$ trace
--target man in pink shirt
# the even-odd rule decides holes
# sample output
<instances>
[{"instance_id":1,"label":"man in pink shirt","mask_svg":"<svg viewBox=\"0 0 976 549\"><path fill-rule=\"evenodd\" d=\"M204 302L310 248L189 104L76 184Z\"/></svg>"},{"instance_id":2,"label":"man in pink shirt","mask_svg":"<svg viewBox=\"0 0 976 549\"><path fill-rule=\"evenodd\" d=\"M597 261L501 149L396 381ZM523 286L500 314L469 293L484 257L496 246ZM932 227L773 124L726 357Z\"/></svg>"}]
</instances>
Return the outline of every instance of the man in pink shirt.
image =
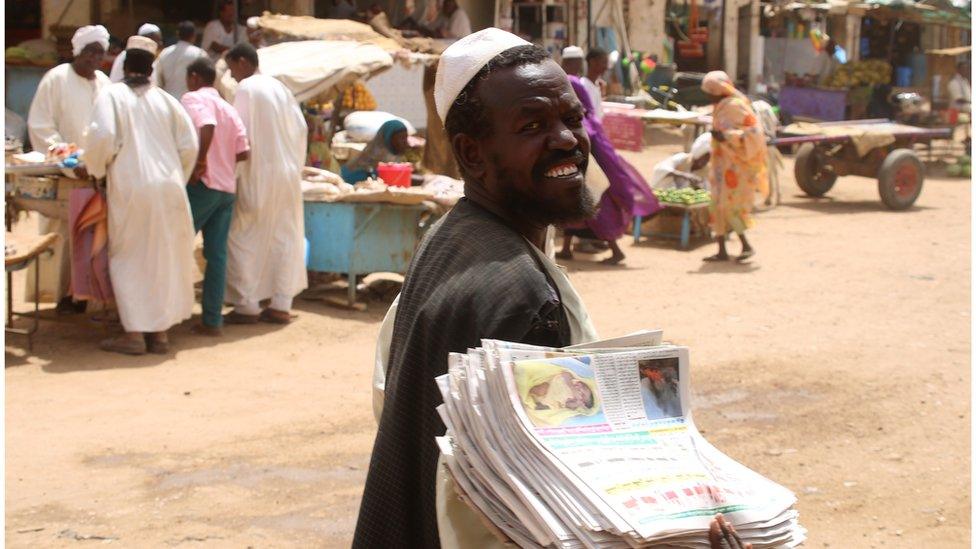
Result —
<instances>
[{"instance_id":1,"label":"man in pink shirt","mask_svg":"<svg viewBox=\"0 0 976 549\"><path fill-rule=\"evenodd\" d=\"M202 322L193 328L195 334L221 336L223 322L222 311L226 281L227 257L227 242L234 207L236 187L235 163L249 158L249 147L245 127L236 109L222 99L213 86L216 74L213 62L207 58L199 58L187 67L187 92L182 96L181 101L199 132L200 147L195 167L187 185L187 191L195 230L203 233L206 268L204 279L202 301Z\"/></svg>"}]
</instances>

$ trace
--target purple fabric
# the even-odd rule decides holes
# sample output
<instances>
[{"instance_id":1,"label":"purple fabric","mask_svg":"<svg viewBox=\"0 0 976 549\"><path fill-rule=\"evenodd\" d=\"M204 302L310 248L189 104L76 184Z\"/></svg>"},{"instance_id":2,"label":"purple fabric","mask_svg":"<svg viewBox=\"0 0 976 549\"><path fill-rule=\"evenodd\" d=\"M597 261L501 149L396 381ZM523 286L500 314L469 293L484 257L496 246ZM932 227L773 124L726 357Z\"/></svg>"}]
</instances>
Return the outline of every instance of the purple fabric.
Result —
<instances>
[{"instance_id":1,"label":"purple fabric","mask_svg":"<svg viewBox=\"0 0 976 549\"><path fill-rule=\"evenodd\" d=\"M615 240L621 237L634 216L648 216L662 209L651 188L639 172L616 152L594 112L594 108L587 92L581 81L576 76L569 76L569 80L586 111L583 123L591 143L591 153L609 180L609 187L601 197L597 215L585 224L600 240Z\"/></svg>"}]
</instances>

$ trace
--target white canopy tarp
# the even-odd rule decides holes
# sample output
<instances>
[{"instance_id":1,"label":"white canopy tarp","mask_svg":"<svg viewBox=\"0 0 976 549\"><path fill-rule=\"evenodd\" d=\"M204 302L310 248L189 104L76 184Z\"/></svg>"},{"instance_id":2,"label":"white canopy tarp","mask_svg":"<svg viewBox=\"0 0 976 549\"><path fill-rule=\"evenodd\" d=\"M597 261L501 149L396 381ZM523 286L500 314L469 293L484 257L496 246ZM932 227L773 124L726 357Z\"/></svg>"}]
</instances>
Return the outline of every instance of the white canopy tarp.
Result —
<instances>
[{"instance_id":1,"label":"white canopy tarp","mask_svg":"<svg viewBox=\"0 0 976 549\"><path fill-rule=\"evenodd\" d=\"M316 98L331 99L358 79L365 79L384 71L392 66L393 58L390 53L375 45L351 41L306 40L308 41L286 42L258 49L260 72L278 79L291 91L299 102ZM217 64L219 91L231 103L238 84L228 72L226 62L222 58Z\"/></svg>"}]
</instances>

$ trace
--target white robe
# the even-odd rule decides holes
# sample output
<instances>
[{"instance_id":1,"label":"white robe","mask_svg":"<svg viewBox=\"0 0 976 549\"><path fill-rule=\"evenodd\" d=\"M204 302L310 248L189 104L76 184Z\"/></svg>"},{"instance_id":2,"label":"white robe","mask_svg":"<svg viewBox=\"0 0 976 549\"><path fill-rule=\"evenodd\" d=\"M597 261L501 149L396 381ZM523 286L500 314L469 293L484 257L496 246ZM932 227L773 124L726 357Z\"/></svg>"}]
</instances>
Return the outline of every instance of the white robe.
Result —
<instances>
[{"instance_id":1,"label":"white robe","mask_svg":"<svg viewBox=\"0 0 976 549\"><path fill-rule=\"evenodd\" d=\"M262 300L272 298L288 301L308 286L304 258L304 216L301 186L301 171L305 163L307 144L307 126L298 104L291 92L277 80L267 75L255 74L241 82L236 92L234 104L246 127L251 147L250 159L239 164L239 180L234 215L228 240L227 301L239 307L250 307Z\"/></svg>"},{"instance_id":2,"label":"white robe","mask_svg":"<svg viewBox=\"0 0 976 549\"><path fill-rule=\"evenodd\" d=\"M186 81L187 75L186 71L188 66L201 57L207 57L207 53L202 49L188 42L182 40L177 43L162 50L155 64L154 76L156 77L156 84L179 100L187 90Z\"/></svg>"},{"instance_id":3,"label":"white robe","mask_svg":"<svg viewBox=\"0 0 976 549\"><path fill-rule=\"evenodd\" d=\"M95 78L90 80L78 75L68 62L52 68L42 78L30 107L27 124L30 142L35 151L46 152L50 145L63 142L80 144L82 136L90 121L95 99L99 91L110 84L109 78L100 71L95 71ZM39 295L52 297L56 302L68 293L70 278L69 228L67 219L41 217L39 227L41 235L51 232L59 233L60 238L54 246L54 255L40 257L38 263L40 274ZM26 284L27 300L34 300L34 284ZM30 272L27 280L32 280L34 275Z\"/></svg>"},{"instance_id":4,"label":"white robe","mask_svg":"<svg viewBox=\"0 0 976 549\"><path fill-rule=\"evenodd\" d=\"M194 300L193 280L194 266L194 231L185 186L195 162L198 148L197 135L191 120L180 103L160 88L144 86L134 89L123 83L110 85L97 99L88 132L83 140L89 172L96 177L107 176L109 268L121 322L126 332L162 332L191 316Z\"/></svg>"},{"instance_id":5,"label":"white robe","mask_svg":"<svg viewBox=\"0 0 976 549\"><path fill-rule=\"evenodd\" d=\"M229 33L218 19L213 19L204 28L202 35L201 46L211 57L215 61L222 56L210 49L211 44L215 42L227 48L231 48L237 43L243 42L247 40L247 28L239 24L236 26L237 34L235 43L234 26Z\"/></svg>"},{"instance_id":6,"label":"white robe","mask_svg":"<svg viewBox=\"0 0 976 549\"><path fill-rule=\"evenodd\" d=\"M602 121L604 117L603 106L602 107L603 98L599 86L587 77L582 77L581 80L588 94L594 109L594 113L598 120Z\"/></svg>"}]
</instances>

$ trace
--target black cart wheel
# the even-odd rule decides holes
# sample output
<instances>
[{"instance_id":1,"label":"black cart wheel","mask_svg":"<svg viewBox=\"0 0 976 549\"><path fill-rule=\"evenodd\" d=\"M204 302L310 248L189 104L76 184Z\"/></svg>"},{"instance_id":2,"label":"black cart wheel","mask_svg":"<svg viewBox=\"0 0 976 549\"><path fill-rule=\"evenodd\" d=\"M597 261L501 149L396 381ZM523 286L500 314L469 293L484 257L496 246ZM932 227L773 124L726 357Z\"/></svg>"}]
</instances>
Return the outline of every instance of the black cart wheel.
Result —
<instances>
[{"instance_id":1,"label":"black cart wheel","mask_svg":"<svg viewBox=\"0 0 976 549\"><path fill-rule=\"evenodd\" d=\"M921 192L924 178L924 166L913 151L909 149L895 149L889 153L882 163L878 177L878 187L881 200L885 205L894 210L904 210L913 205Z\"/></svg>"},{"instance_id":2,"label":"black cart wheel","mask_svg":"<svg viewBox=\"0 0 976 549\"><path fill-rule=\"evenodd\" d=\"M832 169L821 151L813 143L804 143L798 148L794 170L796 180L799 186L809 197L820 197L827 193L833 186L838 176Z\"/></svg>"}]
</instances>

